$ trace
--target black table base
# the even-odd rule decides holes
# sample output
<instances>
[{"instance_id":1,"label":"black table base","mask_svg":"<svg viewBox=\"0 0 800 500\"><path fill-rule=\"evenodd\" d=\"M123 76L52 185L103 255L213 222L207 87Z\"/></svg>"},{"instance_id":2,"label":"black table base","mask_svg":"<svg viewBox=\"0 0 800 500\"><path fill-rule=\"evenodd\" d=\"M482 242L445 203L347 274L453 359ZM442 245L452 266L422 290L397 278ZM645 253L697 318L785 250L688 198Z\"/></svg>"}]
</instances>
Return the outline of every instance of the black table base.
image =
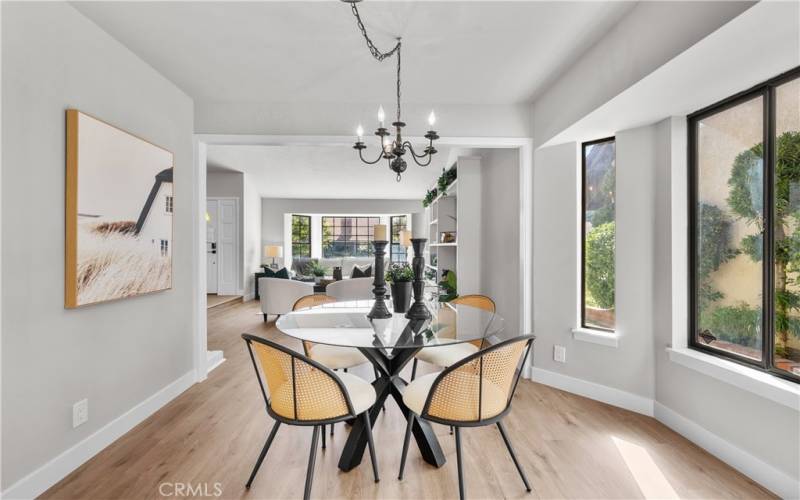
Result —
<instances>
[{"instance_id":1,"label":"black table base","mask_svg":"<svg viewBox=\"0 0 800 500\"><path fill-rule=\"evenodd\" d=\"M391 395L407 419L410 411L403 402L402 396L403 388L408 384L398 375L404 366L412 359L419 349L410 348L396 349L390 356L386 349L380 348L358 348L379 372L379 376L373 383L377 398L375 403L369 411L370 421L374 424L387 398ZM367 430L362 419L355 419L339 462L339 468L344 471L348 471L359 465L362 459L368 440ZM412 431L424 460L435 467L441 467L447 461L430 424L416 418Z\"/></svg>"}]
</instances>

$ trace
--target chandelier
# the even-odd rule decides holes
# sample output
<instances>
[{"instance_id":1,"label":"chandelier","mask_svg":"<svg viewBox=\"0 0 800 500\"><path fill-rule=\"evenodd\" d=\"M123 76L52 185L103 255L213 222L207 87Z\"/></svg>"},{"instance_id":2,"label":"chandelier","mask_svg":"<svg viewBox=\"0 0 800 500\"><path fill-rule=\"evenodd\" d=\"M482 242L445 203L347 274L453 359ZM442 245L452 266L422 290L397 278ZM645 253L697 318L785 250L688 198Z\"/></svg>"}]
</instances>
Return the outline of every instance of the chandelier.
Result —
<instances>
[{"instance_id":1,"label":"chandelier","mask_svg":"<svg viewBox=\"0 0 800 500\"><path fill-rule=\"evenodd\" d=\"M433 145L433 141L440 138L433 129L436 118L432 110L427 120L431 129L423 136L429 141L422 153L417 153L409 141L403 140L402 129L406 125L401 118L401 38L397 37L397 44L388 52L380 52L369 37L360 16L356 5L360 0L341 0L351 5L352 12L356 19L358 27L373 57L380 62L396 54L397 64L396 93L397 104L396 111L396 120L390 124L394 129L394 139L391 138L392 133L384 126L385 114L383 107L379 106L378 115L379 125L374 134L379 140L379 155L373 160L364 159L363 152L367 147L363 140L364 128L359 124L356 131L357 139L353 148L357 150L361 161L372 166L385 158L391 171L395 172L397 181L401 181L401 175L407 168L407 163L403 158L407 152L417 165L424 167L430 164L433 156L437 151Z\"/></svg>"}]
</instances>

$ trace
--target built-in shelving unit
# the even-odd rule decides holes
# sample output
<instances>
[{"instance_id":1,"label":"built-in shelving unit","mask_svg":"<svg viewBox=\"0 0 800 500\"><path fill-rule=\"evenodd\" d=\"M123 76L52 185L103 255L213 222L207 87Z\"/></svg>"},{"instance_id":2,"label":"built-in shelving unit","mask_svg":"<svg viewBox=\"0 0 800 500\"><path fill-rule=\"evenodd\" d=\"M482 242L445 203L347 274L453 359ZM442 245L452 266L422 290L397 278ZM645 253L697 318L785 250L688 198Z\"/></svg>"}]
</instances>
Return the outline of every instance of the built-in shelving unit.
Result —
<instances>
[{"instance_id":1,"label":"built-in shelving unit","mask_svg":"<svg viewBox=\"0 0 800 500\"><path fill-rule=\"evenodd\" d=\"M439 284L446 272L451 271L456 273L459 293L478 293L475 279L479 279L479 241L481 213L480 178L480 157L460 157L450 168L457 168L458 176L443 192L438 194L426 208L426 218L429 222L428 243L425 254L426 268L435 271L436 280L426 279L426 291L433 297L440 295ZM446 232L455 233L455 241L443 243L441 235ZM459 224L459 220L466 222Z\"/></svg>"}]
</instances>

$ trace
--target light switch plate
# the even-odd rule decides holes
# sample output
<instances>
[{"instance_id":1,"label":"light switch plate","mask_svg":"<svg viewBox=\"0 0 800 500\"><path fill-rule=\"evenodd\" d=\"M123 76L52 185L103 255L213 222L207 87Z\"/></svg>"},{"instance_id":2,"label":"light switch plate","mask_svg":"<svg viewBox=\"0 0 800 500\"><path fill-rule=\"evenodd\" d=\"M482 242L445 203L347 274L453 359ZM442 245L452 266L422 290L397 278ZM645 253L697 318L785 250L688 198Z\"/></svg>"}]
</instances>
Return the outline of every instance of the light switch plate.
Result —
<instances>
[{"instance_id":1,"label":"light switch plate","mask_svg":"<svg viewBox=\"0 0 800 500\"><path fill-rule=\"evenodd\" d=\"M73 428L77 427L88 421L88 399L84 399L79 401L73 405Z\"/></svg>"},{"instance_id":2,"label":"light switch plate","mask_svg":"<svg viewBox=\"0 0 800 500\"><path fill-rule=\"evenodd\" d=\"M558 345L554 345L554 351L553 355L554 361L564 363L566 362L566 347Z\"/></svg>"}]
</instances>

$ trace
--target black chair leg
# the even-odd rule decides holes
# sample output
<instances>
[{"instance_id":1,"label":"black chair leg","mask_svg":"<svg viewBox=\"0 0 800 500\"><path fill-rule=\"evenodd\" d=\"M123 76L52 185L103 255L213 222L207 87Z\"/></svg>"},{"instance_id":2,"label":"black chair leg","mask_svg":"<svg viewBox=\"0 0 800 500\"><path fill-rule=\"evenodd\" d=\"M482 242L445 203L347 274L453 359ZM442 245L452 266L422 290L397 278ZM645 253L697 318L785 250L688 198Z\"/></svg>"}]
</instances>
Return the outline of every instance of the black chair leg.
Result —
<instances>
[{"instance_id":1,"label":"black chair leg","mask_svg":"<svg viewBox=\"0 0 800 500\"><path fill-rule=\"evenodd\" d=\"M331 437L334 436L334 428L335 424L333 423L331 423L330 426L330 435Z\"/></svg>"},{"instance_id":2,"label":"black chair leg","mask_svg":"<svg viewBox=\"0 0 800 500\"><path fill-rule=\"evenodd\" d=\"M316 454L319 438L320 426L314 426L312 441L305 484L304 500L309 500L312 487Z\"/></svg>"},{"instance_id":3,"label":"black chair leg","mask_svg":"<svg viewBox=\"0 0 800 500\"><path fill-rule=\"evenodd\" d=\"M260 454L248 480L246 484L246 488L249 489L264 459L273 441L279 427L281 423L280 421L276 421Z\"/></svg>"},{"instance_id":4,"label":"black chair leg","mask_svg":"<svg viewBox=\"0 0 800 500\"><path fill-rule=\"evenodd\" d=\"M450 427L449 425L449 430L451 435L453 435L454 431L454 427L451 425Z\"/></svg>"},{"instance_id":5,"label":"black chair leg","mask_svg":"<svg viewBox=\"0 0 800 500\"><path fill-rule=\"evenodd\" d=\"M417 369L418 360L415 358L413 361L412 367L411 380L412 382L415 378L415 377Z\"/></svg>"},{"instance_id":6,"label":"black chair leg","mask_svg":"<svg viewBox=\"0 0 800 500\"><path fill-rule=\"evenodd\" d=\"M409 411L406 429L402 451L398 480L403 480L404 469L411 437L411 433L415 416L414 416L413 412Z\"/></svg>"},{"instance_id":7,"label":"black chair leg","mask_svg":"<svg viewBox=\"0 0 800 500\"><path fill-rule=\"evenodd\" d=\"M326 449L326 426L324 425L322 425L321 430L322 445L321 447L322 449Z\"/></svg>"},{"instance_id":8,"label":"black chair leg","mask_svg":"<svg viewBox=\"0 0 800 500\"><path fill-rule=\"evenodd\" d=\"M265 312L263 315L263 319L265 323L266 322L268 321L268 316Z\"/></svg>"},{"instance_id":9,"label":"black chair leg","mask_svg":"<svg viewBox=\"0 0 800 500\"><path fill-rule=\"evenodd\" d=\"M373 438L370 419L368 410L362 413L362 417L364 420L370 454L374 477L375 483L379 482L379 476L377 460Z\"/></svg>"},{"instance_id":10,"label":"black chair leg","mask_svg":"<svg viewBox=\"0 0 800 500\"><path fill-rule=\"evenodd\" d=\"M523 481L527 491L530 492L531 490L528 480L524 471L516 456L510 441L507 436L505 429L501 421L498 421L497 424L499 430L507 448L518 471Z\"/></svg>"},{"instance_id":11,"label":"black chair leg","mask_svg":"<svg viewBox=\"0 0 800 500\"><path fill-rule=\"evenodd\" d=\"M460 433L460 428L456 426L455 431L456 450L457 458L458 477L459 487L459 496L460 500L464 500L465 496L465 491L463 475L462 453Z\"/></svg>"}]
</instances>

